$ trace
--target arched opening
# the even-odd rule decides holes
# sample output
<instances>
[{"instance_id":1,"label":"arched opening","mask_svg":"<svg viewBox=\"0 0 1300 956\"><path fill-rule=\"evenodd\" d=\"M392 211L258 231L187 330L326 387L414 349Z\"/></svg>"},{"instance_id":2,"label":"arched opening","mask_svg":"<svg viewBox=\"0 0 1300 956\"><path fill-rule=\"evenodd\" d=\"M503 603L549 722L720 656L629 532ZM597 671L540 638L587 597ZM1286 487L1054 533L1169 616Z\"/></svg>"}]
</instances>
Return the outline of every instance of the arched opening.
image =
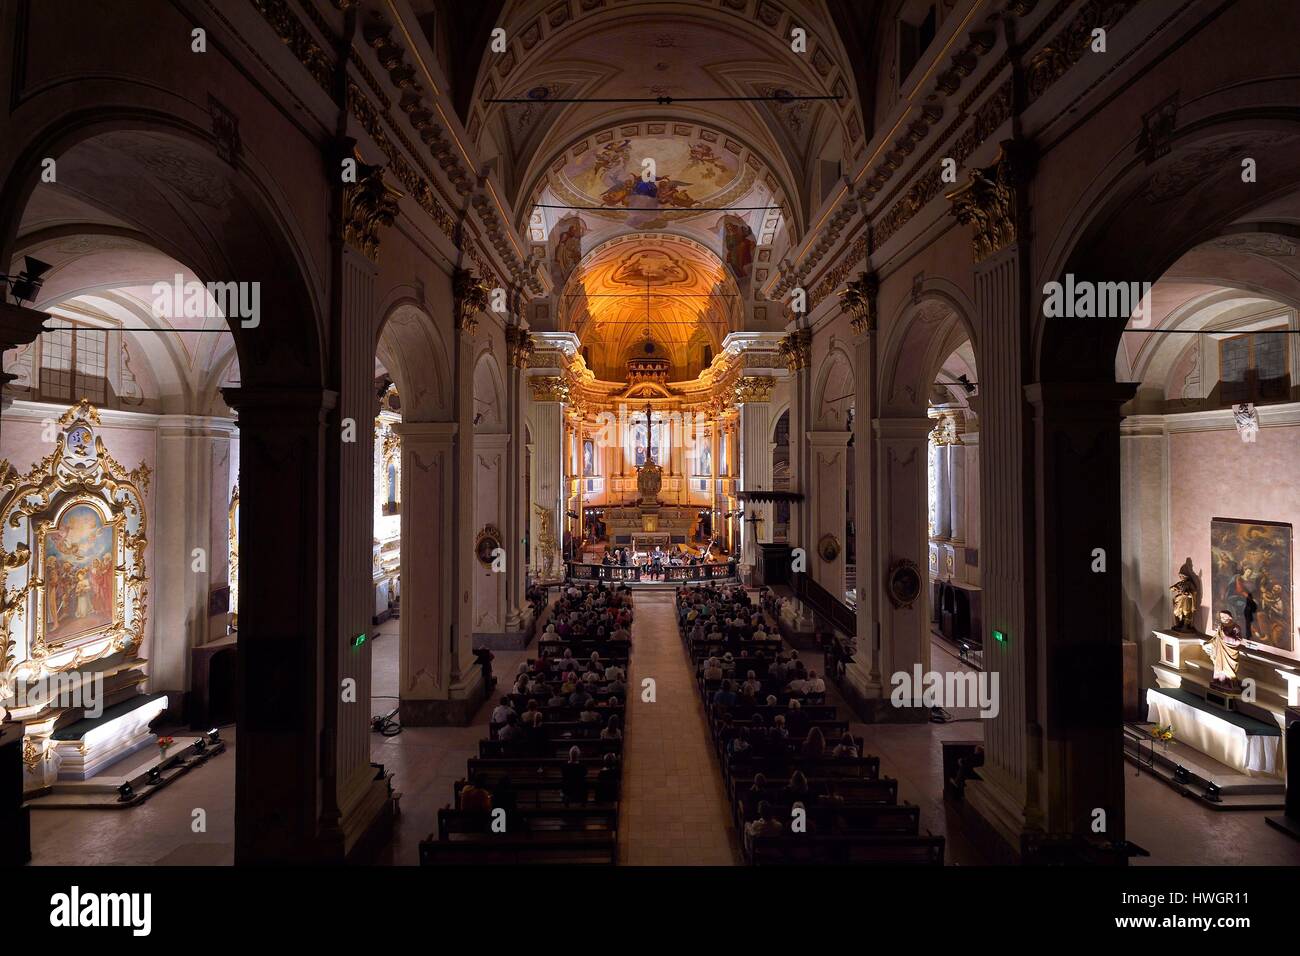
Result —
<instances>
[{"instance_id":1,"label":"arched opening","mask_svg":"<svg viewBox=\"0 0 1300 956\"><path fill-rule=\"evenodd\" d=\"M1038 512L1054 517L1038 534L1047 585L1040 609L1039 670L1053 699L1040 701L1043 731L1057 775L1043 793L1047 828L1086 834L1096 807L1106 809L1108 837L1155 848L1164 863L1214 858L1200 827L1174 828L1159 808L1166 791L1151 776L1180 774L1179 788L1195 799L1222 799L1237 784L1276 789L1281 762L1239 759L1216 746L1223 704L1252 725L1257 754L1276 754L1290 683L1276 674L1290 668L1296 633L1247 636L1244 614L1229 623L1228 641L1215 634L1221 605L1236 610L1224 588L1245 591L1251 602L1285 611L1279 580L1294 582L1294 555L1281 542L1294 524L1292 471L1268 463L1274 436L1294 450L1295 370L1290 356L1296 288L1284 264L1295 248L1287 220L1300 180L1292 126L1215 113L1207 102L1204 121L1175 139L1169 156L1148 164L1127 154L1117 158L1051 253L1043 278L1092 292L1121 283L1128 306L1101 311L1051 312L1039 323L1035 404ZM1252 158L1276 170L1265 197L1241 173L1236 152L1247 141ZM1225 648L1239 650L1237 677L1258 679L1261 687L1252 702L1235 695ZM1152 774L1124 774L1124 757L1148 764ZM1183 747L1183 772L1168 766L1167 751ZM1062 723L1052 716L1086 710L1094 719ZM1074 513L1068 503L1085 495L1091 503L1086 513ZM1231 477L1219 477L1216 458L1230 460ZM1189 171L1197 169L1197 197L1190 197ZM1159 732L1173 725L1182 729L1168 739ZM1086 623L1076 613L1084 605L1092 610ZM1156 239L1149 223L1162 223Z\"/></svg>"},{"instance_id":2,"label":"arched opening","mask_svg":"<svg viewBox=\"0 0 1300 956\"><path fill-rule=\"evenodd\" d=\"M280 483L318 475L313 449L320 446L324 417L315 304L287 219L249 168L220 162L203 133L182 122L120 109L112 113L73 114L33 132L20 155L57 161L57 180L37 182L43 164L20 160L1 197L0 257L7 266L29 254L52 265L34 306L56 316L35 344L5 357L12 375L2 454L20 468L37 452L65 459L79 447L93 448L101 467L133 472L140 502L111 546L136 551L134 559L103 575L89 563L65 592L86 596L74 607L60 600L26 618L35 626L70 610L88 624L72 643L76 657L21 655L6 672L8 687L59 677L104 687L102 718L90 717L86 698L39 700L23 711L33 782L53 795L71 775L134 782L140 800L159 785L143 786L152 770L166 780L201 757L196 746L162 747L157 740L190 738L190 726L219 733L237 752L202 769L232 781L234 798L213 805L208 839L214 861L300 853L312 844L318 821L305 792L328 802L331 782L312 762L289 774L287 726L314 738L318 713L292 691L333 668L311 569L319 558L320 496L307 491L289 508L283 507ZM146 621L137 638L113 638L104 655L92 652L98 575L124 592ZM273 675L263 652L274 646L289 674L272 717L257 689ZM110 845L87 838L114 860L128 856L145 820L126 814ZM297 396L298 405L274 422L261 403L271 394ZM79 814L37 814L37 826L76 827ZM92 749L75 736L96 721L110 721ZM243 662L230 688L229 651L237 642ZM252 787L255 777L279 771L276 787ZM124 500L107 491L109 514ZM208 746L204 763L222 748ZM87 484L77 495L99 494ZM234 717L236 728L215 726Z\"/></svg>"}]
</instances>

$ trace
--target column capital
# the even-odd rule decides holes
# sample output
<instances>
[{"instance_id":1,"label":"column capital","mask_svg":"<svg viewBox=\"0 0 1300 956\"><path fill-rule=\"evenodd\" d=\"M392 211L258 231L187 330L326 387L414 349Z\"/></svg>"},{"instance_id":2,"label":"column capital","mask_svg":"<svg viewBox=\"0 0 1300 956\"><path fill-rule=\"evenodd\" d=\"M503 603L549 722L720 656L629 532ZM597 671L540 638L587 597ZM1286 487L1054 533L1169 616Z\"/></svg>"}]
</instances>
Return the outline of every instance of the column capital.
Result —
<instances>
[{"instance_id":1,"label":"column capital","mask_svg":"<svg viewBox=\"0 0 1300 956\"><path fill-rule=\"evenodd\" d=\"M548 402L563 403L569 401L569 388L564 376L534 376L527 379L534 402L543 403Z\"/></svg>"},{"instance_id":2,"label":"column capital","mask_svg":"<svg viewBox=\"0 0 1300 956\"><path fill-rule=\"evenodd\" d=\"M513 369L524 369L528 368L535 349L531 333L520 325L508 325L504 329L509 363Z\"/></svg>"},{"instance_id":3,"label":"column capital","mask_svg":"<svg viewBox=\"0 0 1300 956\"><path fill-rule=\"evenodd\" d=\"M776 383L774 378L770 376L743 376L736 381L734 388L735 401L738 405L770 402Z\"/></svg>"},{"instance_id":4,"label":"column capital","mask_svg":"<svg viewBox=\"0 0 1300 956\"><path fill-rule=\"evenodd\" d=\"M487 309L489 304L489 289L487 283L471 269L456 269L453 274L453 294L455 313L455 323L457 330L471 336L475 333L478 323L477 315Z\"/></svg>"},{"instance_id":5,"label":"column capital","mask_svg":"<svg viewBox=\"0 0 1300 956\"><path fill-rule=\"evenodd\" d=\"M1009 139L1002 142L993 163L986 167L972 169L968 182L944 196L951 204L950 212L959 222L974 226L972 241L974 261L979 263L1020 241L1025 210L1024 187L1029 177L1031 164L1028 144L1021 140Z\"/></svg>"},{"instance_id":6,"label":"column capital","mask_svg":"<svg viewBox=\"0 0 1300 956\"><path fill-rule=\"evenodd\" d=\"M416 443L451 444L458 431L458 422L410 422L402 421L390 426L405 447L407 443Z\"/></svg>"},{"instance_id":7,"label":"column capital","mask_svg":"<svg viewBox=\"0 0 1300 956\"><path fill-rule=\"evenodd\" d=\"M338 392L313 386L260 387L254 386L222 387L221 392L227 405L238 412L241 423L248 414L280 414L291 416L314 412L321 413L334 408L337 404Z\"/></svg>"},{"instance_id":8,"label":"column capital","mask_svg":"<svg viewBox=\"0 0 1300 956\"><path fill-rule=\"evenodd\" d=\"M782 339L779 348L780 353L790 371L795 372L809 368L811 361L812 337L812 330L806 327L793 330Z\"/></svg>"},{"instance_id":9,"label":"column capital","mask_svg":"<svg viewBox=\"0 0 1300 956\"><path fill-rule=\"evenodd\" d=\"M398 202L404 194L385 183L383 166L364 163L354 144L352 157L356 165L356 181L344 184L342 196L342 235L344 242L373 262L378 260L381 228L393 225L399 210Z\"/></svg>"},{"instance_id":10,"label":"column capital","mask_svg":"<svg viewBox=\"0 0 1300 956\"><path fill-rule=\"evenodd\" d=\"M848 282L844 291L839 294L841 312L850 316L850 321L853 331L859 335L868 335L874 333L878 325L877 300L879 281L875 272L862 271L858 274L857 278Z\"/></svg>"}]
</instances>

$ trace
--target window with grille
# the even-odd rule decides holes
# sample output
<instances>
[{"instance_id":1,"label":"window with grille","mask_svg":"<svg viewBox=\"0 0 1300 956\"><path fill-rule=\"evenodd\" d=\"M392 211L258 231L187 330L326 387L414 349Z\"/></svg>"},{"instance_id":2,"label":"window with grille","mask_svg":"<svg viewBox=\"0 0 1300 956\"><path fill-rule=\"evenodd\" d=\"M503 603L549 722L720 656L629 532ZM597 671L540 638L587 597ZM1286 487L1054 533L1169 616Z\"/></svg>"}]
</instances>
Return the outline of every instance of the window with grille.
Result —
<instances>
[{"instance_id":1,"label":"window with grille","mask_svg":"<svg viewBox=\"0 0 1300 956\"><path fill-rule=\"evenodd\" d=\"M1284 400L1289 397L1290 381L1288 366L1289 359L1287 336L1282 334L1250 333L1223 339L1219 344L1220 380L1220 403L1225 404Z\"/></svg>"},{"instance_id":2,"label":"window with grille","mask_svg":"<svg viewBox=\"0 0 1300 956\"><path fill-rule=\"evenodd\" d=\"M39 390L45 399L73 402L85 398L96 404L105 404L107 397L107 330L87 328L62 320L53 320L46 324L50 330L41 336Z\"/></svg>"}]
</instances>

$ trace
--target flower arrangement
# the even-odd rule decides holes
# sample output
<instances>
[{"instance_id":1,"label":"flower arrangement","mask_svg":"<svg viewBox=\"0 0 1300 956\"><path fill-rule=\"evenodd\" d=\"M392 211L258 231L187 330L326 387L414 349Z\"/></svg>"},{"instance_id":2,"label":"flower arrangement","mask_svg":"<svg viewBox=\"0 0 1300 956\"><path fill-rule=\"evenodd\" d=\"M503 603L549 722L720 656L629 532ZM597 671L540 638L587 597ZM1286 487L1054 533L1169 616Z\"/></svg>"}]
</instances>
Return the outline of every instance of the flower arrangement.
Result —
<instances>
[{"instance_id":1,"label":"flower arrangement","mask_svg":"<svg viewBox=\"0 0 1300 956\"><path fill-rule=\"evenodd\" d=\"M161 753L164 757L169 747L171 747L174 743L174 738L170 736L161 736L157 741Z\"/></svg>"},{"instance_id":2,"label":"flower arrangement","mask_svg":"<svg viewBox=\"0 0 1300 956\"><path fill-rule=\"evenodd\" d=\"M1156 739L1166 744L1174 739L1175 735L1172 724L1164 726L1158 725L1151 730L1151 735Z\"/></svg>"}]
</instances>

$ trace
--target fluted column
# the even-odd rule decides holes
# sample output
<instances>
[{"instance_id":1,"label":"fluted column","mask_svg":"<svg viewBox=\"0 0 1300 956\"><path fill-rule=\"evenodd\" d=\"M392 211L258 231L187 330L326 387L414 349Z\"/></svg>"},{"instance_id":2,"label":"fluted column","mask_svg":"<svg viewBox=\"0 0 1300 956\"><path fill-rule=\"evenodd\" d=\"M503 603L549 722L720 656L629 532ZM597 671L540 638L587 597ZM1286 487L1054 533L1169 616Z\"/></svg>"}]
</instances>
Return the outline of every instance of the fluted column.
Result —
<instances>
[{"instance_id":1,"label":"fluted column","mask_svg":"<svg viewBox=\"0 0 1300 956\"><path fill-rule=\"evenodd\" d=\"M743 377L736 387L736 400L740 410L740 487L744 492L772 490L772 464L769 450L770 418L770 399L775 383L771 377ZM742 562L749 565L756 564L758 552L757 545L760 540L771 541L771 504L751 502L746 503L743 526L741 530Z\"/></svg>"},{"instance_id":2,"label":"fluted column","mask_svg":"<svg viewBox=\"0 0 1300 956\"><path fill-rule=\"evenodd\" d=\"M528 450L525 445L525 404L527 397L524 378L533 350L531 336L514 318L506 330L508 361L506 389L507 417L510 438L506 453L508 474L506 511L503 547L507 553L506 580L507 630L519 630L527 626L531 610L527 607L525 598L528 558L524 544L528 529L528 489L522 479L525 474Z\"/></svg>"},{"instance_id":3,"label":"fluted column","mask_svg":"<svg viewBox=\"0 0 1300 956\"><path fill-rule=\"evenodd\" d=\"M561 533L564 526L563 500L564 490L563 404L568 392L560 376L539 376L528 379L531 391L533 434L533 458L530 518L531 565L535 576L544 579L553 579L563 574L563 566L560 553Z\"/></svg>"},{"instance_id":4,"label":"fluted column","mask_svg":"<svg viewBox=\"0 0 1300 956\"><path fill-rule=\"evenodd\" d=\"M966 504L965 445L954 443L945 447L947 464L949 511L949 536L954 545L963 545L966 540Z\"/></svg>"},{"instance_id":5,"label":"fluted column","mask_svg":"<svg viewBox=\"0 0 1300 956\"><path fill-rule=\"evenodd\" d=\"M878 529L884 573L887 577L892 567L904 562L912 562L923 582L928 553L928 523L926 493L927 448L930 423L929 418L891 418L876 420L874 424L878 459ZM928 670L930 658L928 595L924 587L911 605L885 601L880 604L881 675L887 686L892 674L903 672L910 673L916 663ZM895 716L914 717L919 714L906 709Z\"/></svg>"},{"instance_id":6,"label":"fluted column","mask_svg":"<svg viewBox=\"0 0 1300 956\"><path fill-rule=\"evenodd\" d=\"M850 431L810 431L808 438L811 451L811 469L807 484L809 532L800 545L808 550L808 566L813 578L837 599L844 600L844 578L847 555L846 526L847 471ZM828 562L822 551L822 543L833 538L839 552Z\"/></svg>"},{"instance_id":7,"label":"fluted column","mask_svg":"<svg viewBox=\"0 0 1300 956\"><path fill-rule=\"evenodd\" d=\"M232 463L231 446L236 430L233 421L184 415L160 416L157 433L157 469L153 486L153 605L151 611L155 635L166 635L164 640L155 640L149 654L151 689L176 693L177 704L190 689L190 649L225 636L226 614L214 619L209 616L209 592L228 583L228 565L225 557L228 541L228 513ZM193 571L193 548L202 548L207 558L207 571Z\"/></svg>"},{"instance_id":8,"label":"fluted column","mask_svg":"<svg viewBox=\"0 0 1300 956\"><path fill-rule=\"evenodd\" d=\"M402 588L400 630L399 690L401 722L405 725L423 725L446 722L441 718L452 698L452 655L455 621L455 589L449 566L454 536L456 422L401 422L392 426L401 439L401 574Z\"/></svg>"},{"instance_id":9,"label":"fluted column","mask_svg":"<svg viewBox=\"0 0 1300 956\"><path fill-rule=\"evenodd\" d=\"M854 504L857 541L857 591L856 636L858 652L846 671L846 680L857 694L867 698L880 697L882 690L879 637L883 573L882 569L879 500L877 496L879 459L873 425L876 415L876 347L878 279L873 272L865 271L848 283L840 302L842 310L850 315L855 363L854 432Z\"/></svg>"},{"instance_id":10,"label":"fluted column","mask_svg":"<svg viewBox=\"0 0 1300 956\"><path fill-rule=\"evenodd\" d=\"M338 582L333 591L334 614L333 635L338 664L337 682L355 687L355 696L336 693L326 697L326 713L338 707L335 759L337 768L337 817L346 844L354 843L383 803L385 787L376 788L370 758L371 642L357 640L370 632L374 611L372 576L374 504L374 419L377 411L374 384L374 329L376 265L365 255L350 247L342 248L340 267L338 345L335 374L338 385L338 407L335 414L343 438L327 445L328 456L338 455L338 486L331 506L338 529L338 551L329 558ZM351 422L351 435L345 431Z\"/></svg>"}]
</instances>

